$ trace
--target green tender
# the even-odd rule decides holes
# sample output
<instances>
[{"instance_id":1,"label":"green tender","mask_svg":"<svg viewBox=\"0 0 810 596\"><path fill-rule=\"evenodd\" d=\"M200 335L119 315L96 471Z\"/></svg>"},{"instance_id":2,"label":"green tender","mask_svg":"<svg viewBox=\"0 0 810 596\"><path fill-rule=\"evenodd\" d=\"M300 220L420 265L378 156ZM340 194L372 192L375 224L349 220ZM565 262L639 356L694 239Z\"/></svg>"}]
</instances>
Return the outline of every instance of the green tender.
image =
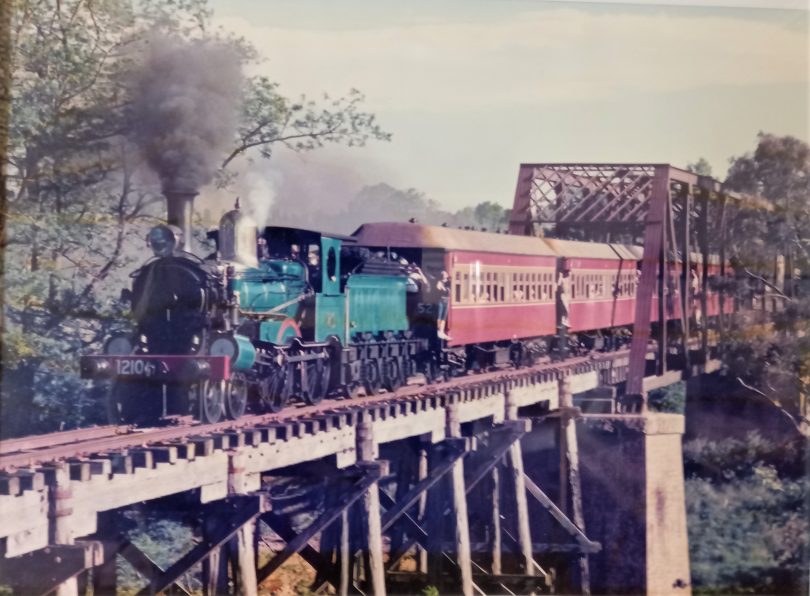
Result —
<instances>
[{"instance_id":1,"label":"green tender","mask_svg":"<svg viewBox=\"0 0 810 596\"><path fill-rule=\"evenodd\" d=\"M347 283L349 302L349 331L351 336L357 333L368 333L375 334L389 331L398 332L408 330L408 320L406 314L406 278L401 276L388 276L356 274L350 277Z\"/></svg>"}]
</instances>

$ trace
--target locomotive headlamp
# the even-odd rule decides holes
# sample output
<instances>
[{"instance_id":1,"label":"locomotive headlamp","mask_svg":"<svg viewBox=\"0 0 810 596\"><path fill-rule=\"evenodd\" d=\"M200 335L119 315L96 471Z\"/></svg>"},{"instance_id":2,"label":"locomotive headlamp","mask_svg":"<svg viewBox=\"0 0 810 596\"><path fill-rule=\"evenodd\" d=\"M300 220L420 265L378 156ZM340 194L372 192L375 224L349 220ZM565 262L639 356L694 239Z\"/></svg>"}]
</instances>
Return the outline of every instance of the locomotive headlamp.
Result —
<instances>
[{"instance_id":1,"label":"locomotive headlamp","mask_svg":"<svg viewBox=\"0 0 810 596\"><path fill-rule=\"evenodd\" d=\"M179 245L181 245L183 240L182 231L174 226L165 225L161 224L151 229L148 234L147 241L155 256L160 257L165 257L170 256Z\"/></svg>"},{"instance_id":2,"label":"locomotive headlamp","mask_svg":"<svg viewBox=\"0 0 810 596\"><path fill-rule=\"evenodd\" d=\"M133 343L127 335L121 334L111 336L107 341L106 341L103 348L103 352L108 355L128 355L132 353L133 349Z\"/></svg>"}]
</instances>

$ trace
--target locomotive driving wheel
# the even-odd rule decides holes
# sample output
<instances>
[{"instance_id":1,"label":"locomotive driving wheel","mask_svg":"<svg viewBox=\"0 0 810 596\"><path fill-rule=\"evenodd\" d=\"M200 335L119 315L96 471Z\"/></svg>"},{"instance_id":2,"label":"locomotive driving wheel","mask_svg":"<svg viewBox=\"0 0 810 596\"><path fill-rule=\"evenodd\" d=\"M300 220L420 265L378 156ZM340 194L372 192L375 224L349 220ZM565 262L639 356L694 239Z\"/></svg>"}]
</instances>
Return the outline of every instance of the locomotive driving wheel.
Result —
<instances>
[{"instance_id":1,"label":"locomotive driving wheel","mask_svg":"<svg viewBox=\"0 0 810 596\"><path fill-rule=\"evenodd\" d=\"M198 419L204 423L216 423L221 419L223 412L225 391L224 382L212 382L204 380L190 386L189 391L189 397L198 405Z\"/></svg>"},{"instance_id":2,"label":"locomotive driving wheel","mask_svg":"<svg viewBox=\"0 0 810 596\"><path fill-rule=\"evenodd\" d=\"M310 405L314 405L320 403L326 395L329 386L330 372L330 367L324 358L305 362L303 365L306 369L305 382L302 378L302 396L305 402Z\"/></svg>"},{"instance_id":3,"label":"locomotive driving wheel","mask_svg":"<svg viewBox=\"0 0 810 596\"><path fill-rule=\"evenodd\" d=\"M248 397L248 386L247 379L241 373L235 373L226 385L224 397L225 414L228 419L235 420L239 418L245 413Z\"/></svg>"},{"instance_id":4,"label":"locomotive driving wheel","mask_svg":"<svg viewBox=\"0 0 810 596\"><path fill-rule=\"evenodd\" d=\"M262 406L271 412L275 413L281 411L286 405L289 398L289 390L287 381L288 369L285 365L284 367L278 367L269 375L262 379L259 385L259 393Z\"/></svg>"},{"instance_id":5,"label":"locomotive driving wheel","mask_svg":"<svg viewBox=\"0 0 810 596\"><path fill-rule=\"evenodd\" d=\"M403 378L401 373L399 359L391 357L383 362L383 372L382 376L383 380L383 385L385 389L391 392L395 391L403 385Z\"/></svg>"},{"instance_id":6,"label":"locomotive driving wheel","mask_svg":"<svg viewBox=\"0 0 810 596\"><path fill-rule=\"evenodd\" d=\"M379 365L378 360L370 359L363 364L363 382L367 396L375 395L380 390L381 384Z\"/></svg>"}]
</instances>

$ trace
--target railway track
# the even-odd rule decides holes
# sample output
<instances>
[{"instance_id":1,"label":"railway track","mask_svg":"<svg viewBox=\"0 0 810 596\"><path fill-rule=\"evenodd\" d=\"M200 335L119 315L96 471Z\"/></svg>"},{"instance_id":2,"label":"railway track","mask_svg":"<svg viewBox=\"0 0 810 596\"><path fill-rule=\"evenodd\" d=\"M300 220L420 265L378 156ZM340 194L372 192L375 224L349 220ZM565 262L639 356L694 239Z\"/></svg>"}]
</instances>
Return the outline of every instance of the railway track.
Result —
<instances>
[{"instance_id":1,"label":"railway track","mask_svg":"<svg viewBox=\"0 0 810 596\"><path fill-rule=\"evenodd\" d=\"M271 424L290 422L304 422L323 415L340 414L388 403L424 398L428 396L451 392L544 373L551 373L564 369L571 369L583 364L615 359L630 353L626 349L618 352L571 358L563 362L547 362L520 369L504 369L452 378L446 382L431 384L410 384L393 393L383 393L372 396L325 401L317 405L290 407L279 413L244 416L235 421L226 421L213 424L194 424L190 423L158 428L142 428L102 426L20 438L0 442L0 471L8 472L66 460L88 458L113 452L158 445L168 445L197 437L209 437Z\"/></svg>"}]
</instances>

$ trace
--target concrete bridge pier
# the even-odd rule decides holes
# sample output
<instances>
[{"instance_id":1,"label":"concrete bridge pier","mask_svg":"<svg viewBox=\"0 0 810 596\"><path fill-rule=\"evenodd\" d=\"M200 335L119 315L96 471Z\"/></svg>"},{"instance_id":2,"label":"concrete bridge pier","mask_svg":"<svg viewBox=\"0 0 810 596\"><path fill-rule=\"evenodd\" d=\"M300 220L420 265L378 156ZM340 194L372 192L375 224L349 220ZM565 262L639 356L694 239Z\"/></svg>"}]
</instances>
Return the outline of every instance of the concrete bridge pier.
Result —
<instances>
[{"instance_id":1,"label":"concrete bridge pier","mask_svg":"<svg viewBox=\"0 0 810 596\"><path fill-rule=\"evenodd\" d=\"M681 438L684 431L684 416L649 412L641 415L588 415L577 419L579 453L582 476L584 517L588 522L588 536L604 545L601 553L591 557L591 579L594 593L691 594Z\"/></svg>"}]
</instances>

